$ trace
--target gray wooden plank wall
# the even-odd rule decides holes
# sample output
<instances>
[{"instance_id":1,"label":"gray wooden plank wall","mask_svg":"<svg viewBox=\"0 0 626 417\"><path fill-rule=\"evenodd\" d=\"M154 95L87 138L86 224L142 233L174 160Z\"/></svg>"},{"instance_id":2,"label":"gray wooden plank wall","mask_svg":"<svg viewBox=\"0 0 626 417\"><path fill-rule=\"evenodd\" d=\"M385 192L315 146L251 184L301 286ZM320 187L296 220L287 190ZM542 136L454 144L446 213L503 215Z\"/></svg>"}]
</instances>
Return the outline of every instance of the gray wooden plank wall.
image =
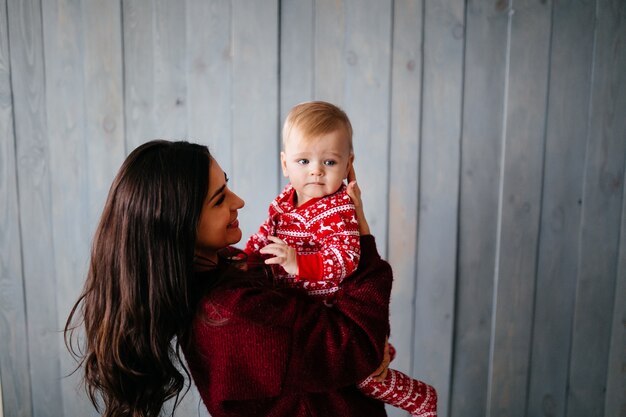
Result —
<instances>
[{"instance_id":1,"label":"gray wooden plank wall","mask_svg":"<svg viewBox=\"0 0 626 417\"><path fill-rule=\"evenodd\" d=\"M244 235L250 235L265 216L267 204L285 183L278 165L281 123L292 105L310 99L330 100L346 109L354 124L356 164L367 213L380 249L394 267L395 279L391 308L392 340L399 353L392 366L435 385L439 392L439 416L626 417L626 3L622 0L557 1L553 0L183 0L72 1L0 0L0 416L95 416L83 392L63 343L60 330L84 280L90 241L111 180L127 152L151 138L187 139L208 144L247 205L240 215ZM194 388L175 415L207 415ZM388 407L390 416L406 415Z\"/></svg>"}]
</instances>

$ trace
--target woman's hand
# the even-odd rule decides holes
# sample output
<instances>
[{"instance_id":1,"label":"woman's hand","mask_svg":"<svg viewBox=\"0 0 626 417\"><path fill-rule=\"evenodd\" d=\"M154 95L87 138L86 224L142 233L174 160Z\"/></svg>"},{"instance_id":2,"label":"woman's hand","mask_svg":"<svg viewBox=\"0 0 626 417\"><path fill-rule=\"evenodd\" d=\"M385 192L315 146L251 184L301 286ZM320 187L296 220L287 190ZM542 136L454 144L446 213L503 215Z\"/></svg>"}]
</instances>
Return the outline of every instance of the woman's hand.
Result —
<instances>
[{"instance_id":1,"label":"woman's hand","mask_svg":"<svg viewBox=\"0 0 626 417\"><path fill-rule=\"evenodd\" d=\"M357 184L355 171L353 165L351 165L348 175L348 180L347 193L351 198L355 206L360 235L370 235L370 229L364 214L363 206L361 198L361 191Z\"/></svg>"},{"instance_id":2,"label":"woman's hand","mask_svg":"<svg viewBox=\"0 0 626 417\"><path fill-rule=\"evenodd\" d=\"M260 249L259 253L273 255L273 257L265 260L265 264L279 264L289 274L294 275L298 275L298 268L295 249L289 246L282 240L274 236L268 236L268 239L273 242Z\"/></svg>"},{"instance_id":3,"label":"woman's hand","mask_svg":"<svg viewBox=\"0 0 626 417\"><path fill-rule=\"evenodd\" d=\"M387 376L388 368L390 361L388 337L385 342L384 353L383 361L379 367L369 377L373 379L373 380L377 382L381 382L385 380L386 376Z\"/></svg>"}]
</instances>

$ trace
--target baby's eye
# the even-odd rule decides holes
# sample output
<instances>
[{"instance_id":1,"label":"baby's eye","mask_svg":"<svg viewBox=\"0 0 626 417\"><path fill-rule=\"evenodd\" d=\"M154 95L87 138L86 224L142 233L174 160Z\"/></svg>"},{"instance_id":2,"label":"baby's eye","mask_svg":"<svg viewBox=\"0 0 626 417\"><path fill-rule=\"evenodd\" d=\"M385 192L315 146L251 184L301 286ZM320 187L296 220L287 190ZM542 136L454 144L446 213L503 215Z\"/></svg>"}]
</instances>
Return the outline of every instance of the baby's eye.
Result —
<instances>
[{"instance_id":1,"label":"baby's eye","mask_svg":"<svg viewBox=\"0 0 626 417\"><path fill-rule=\"evenodd\" d=\"M305 165L309 163L309 160L307 159L301 159L297 160L297 163L301 165Z\"/></svg>"},{"instance_id":2,"label":"baby's eye","mask_svg":"<svg viewBox=\"0 0 626 417\"><path fill-rule=\"evenodd\" d=\"M326 160L325 162L324 160L324 165L328 166L332 166L336 165L337 162L333 160Z\"/></svg>"}]
</instances>

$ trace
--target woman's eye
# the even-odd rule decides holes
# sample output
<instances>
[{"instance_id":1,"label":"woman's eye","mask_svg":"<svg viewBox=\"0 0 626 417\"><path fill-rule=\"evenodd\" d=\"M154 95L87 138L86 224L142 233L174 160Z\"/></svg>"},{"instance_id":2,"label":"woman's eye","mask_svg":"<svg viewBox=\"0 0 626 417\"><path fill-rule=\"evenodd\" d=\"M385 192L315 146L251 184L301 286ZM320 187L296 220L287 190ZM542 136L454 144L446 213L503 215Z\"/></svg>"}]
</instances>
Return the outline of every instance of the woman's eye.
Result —
<instances>
[{"instance_id":1,"label":"woman's eye","mask_svg":"<svg viewBox=\"0 0 626 417\"><path fill-rule=\"evenodd\" d=\"M218 200L216 201L215 206L218 206L222 204L225 200L225 194L222 194Z\"/></svg>"},{"instance_id":2,"label":"woman's eye","mask_svg":"<svg viewBox=\"0 0 626 417\"><path fill-rule=\"evenodd\" d=\"M334 166L336 163L336 161L332 160L326 160L328 161L324 161L324 165L329 166Z\"/></svg>"},{"instance_id":3,"label":"woman's eye","mask_svg":"<svg viewBox=\"0 0 626 417\"><path fill-rule=\"evenodd\" d=\"M297 160L297 163L301 165L305 165L309 163L309 160L307 159L301 159Z\"/></svg>"}]
</instances>

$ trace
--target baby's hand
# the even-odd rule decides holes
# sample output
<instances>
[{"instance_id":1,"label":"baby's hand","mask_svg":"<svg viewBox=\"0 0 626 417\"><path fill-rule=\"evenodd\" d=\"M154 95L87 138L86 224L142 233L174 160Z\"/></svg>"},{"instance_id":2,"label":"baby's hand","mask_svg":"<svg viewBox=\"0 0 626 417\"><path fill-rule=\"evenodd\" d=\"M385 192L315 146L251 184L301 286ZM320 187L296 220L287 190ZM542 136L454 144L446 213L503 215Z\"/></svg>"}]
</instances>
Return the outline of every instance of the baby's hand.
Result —
<instances>
[{"instance_id":1,"label":"baby's hand","mask_svg":"<svg viewBox=\"0 0 626 417\"><path fill-rule=\"evenodd\" d=\"M273 255L273 257L265 260L265 264L279 264L289 274L294 275L298 275L298 269L296 257L296 250L288 245L280 239L274 236L269 236L267 238L273 242L260 249L260 253Z\"/></svg>"}]
</instances>

